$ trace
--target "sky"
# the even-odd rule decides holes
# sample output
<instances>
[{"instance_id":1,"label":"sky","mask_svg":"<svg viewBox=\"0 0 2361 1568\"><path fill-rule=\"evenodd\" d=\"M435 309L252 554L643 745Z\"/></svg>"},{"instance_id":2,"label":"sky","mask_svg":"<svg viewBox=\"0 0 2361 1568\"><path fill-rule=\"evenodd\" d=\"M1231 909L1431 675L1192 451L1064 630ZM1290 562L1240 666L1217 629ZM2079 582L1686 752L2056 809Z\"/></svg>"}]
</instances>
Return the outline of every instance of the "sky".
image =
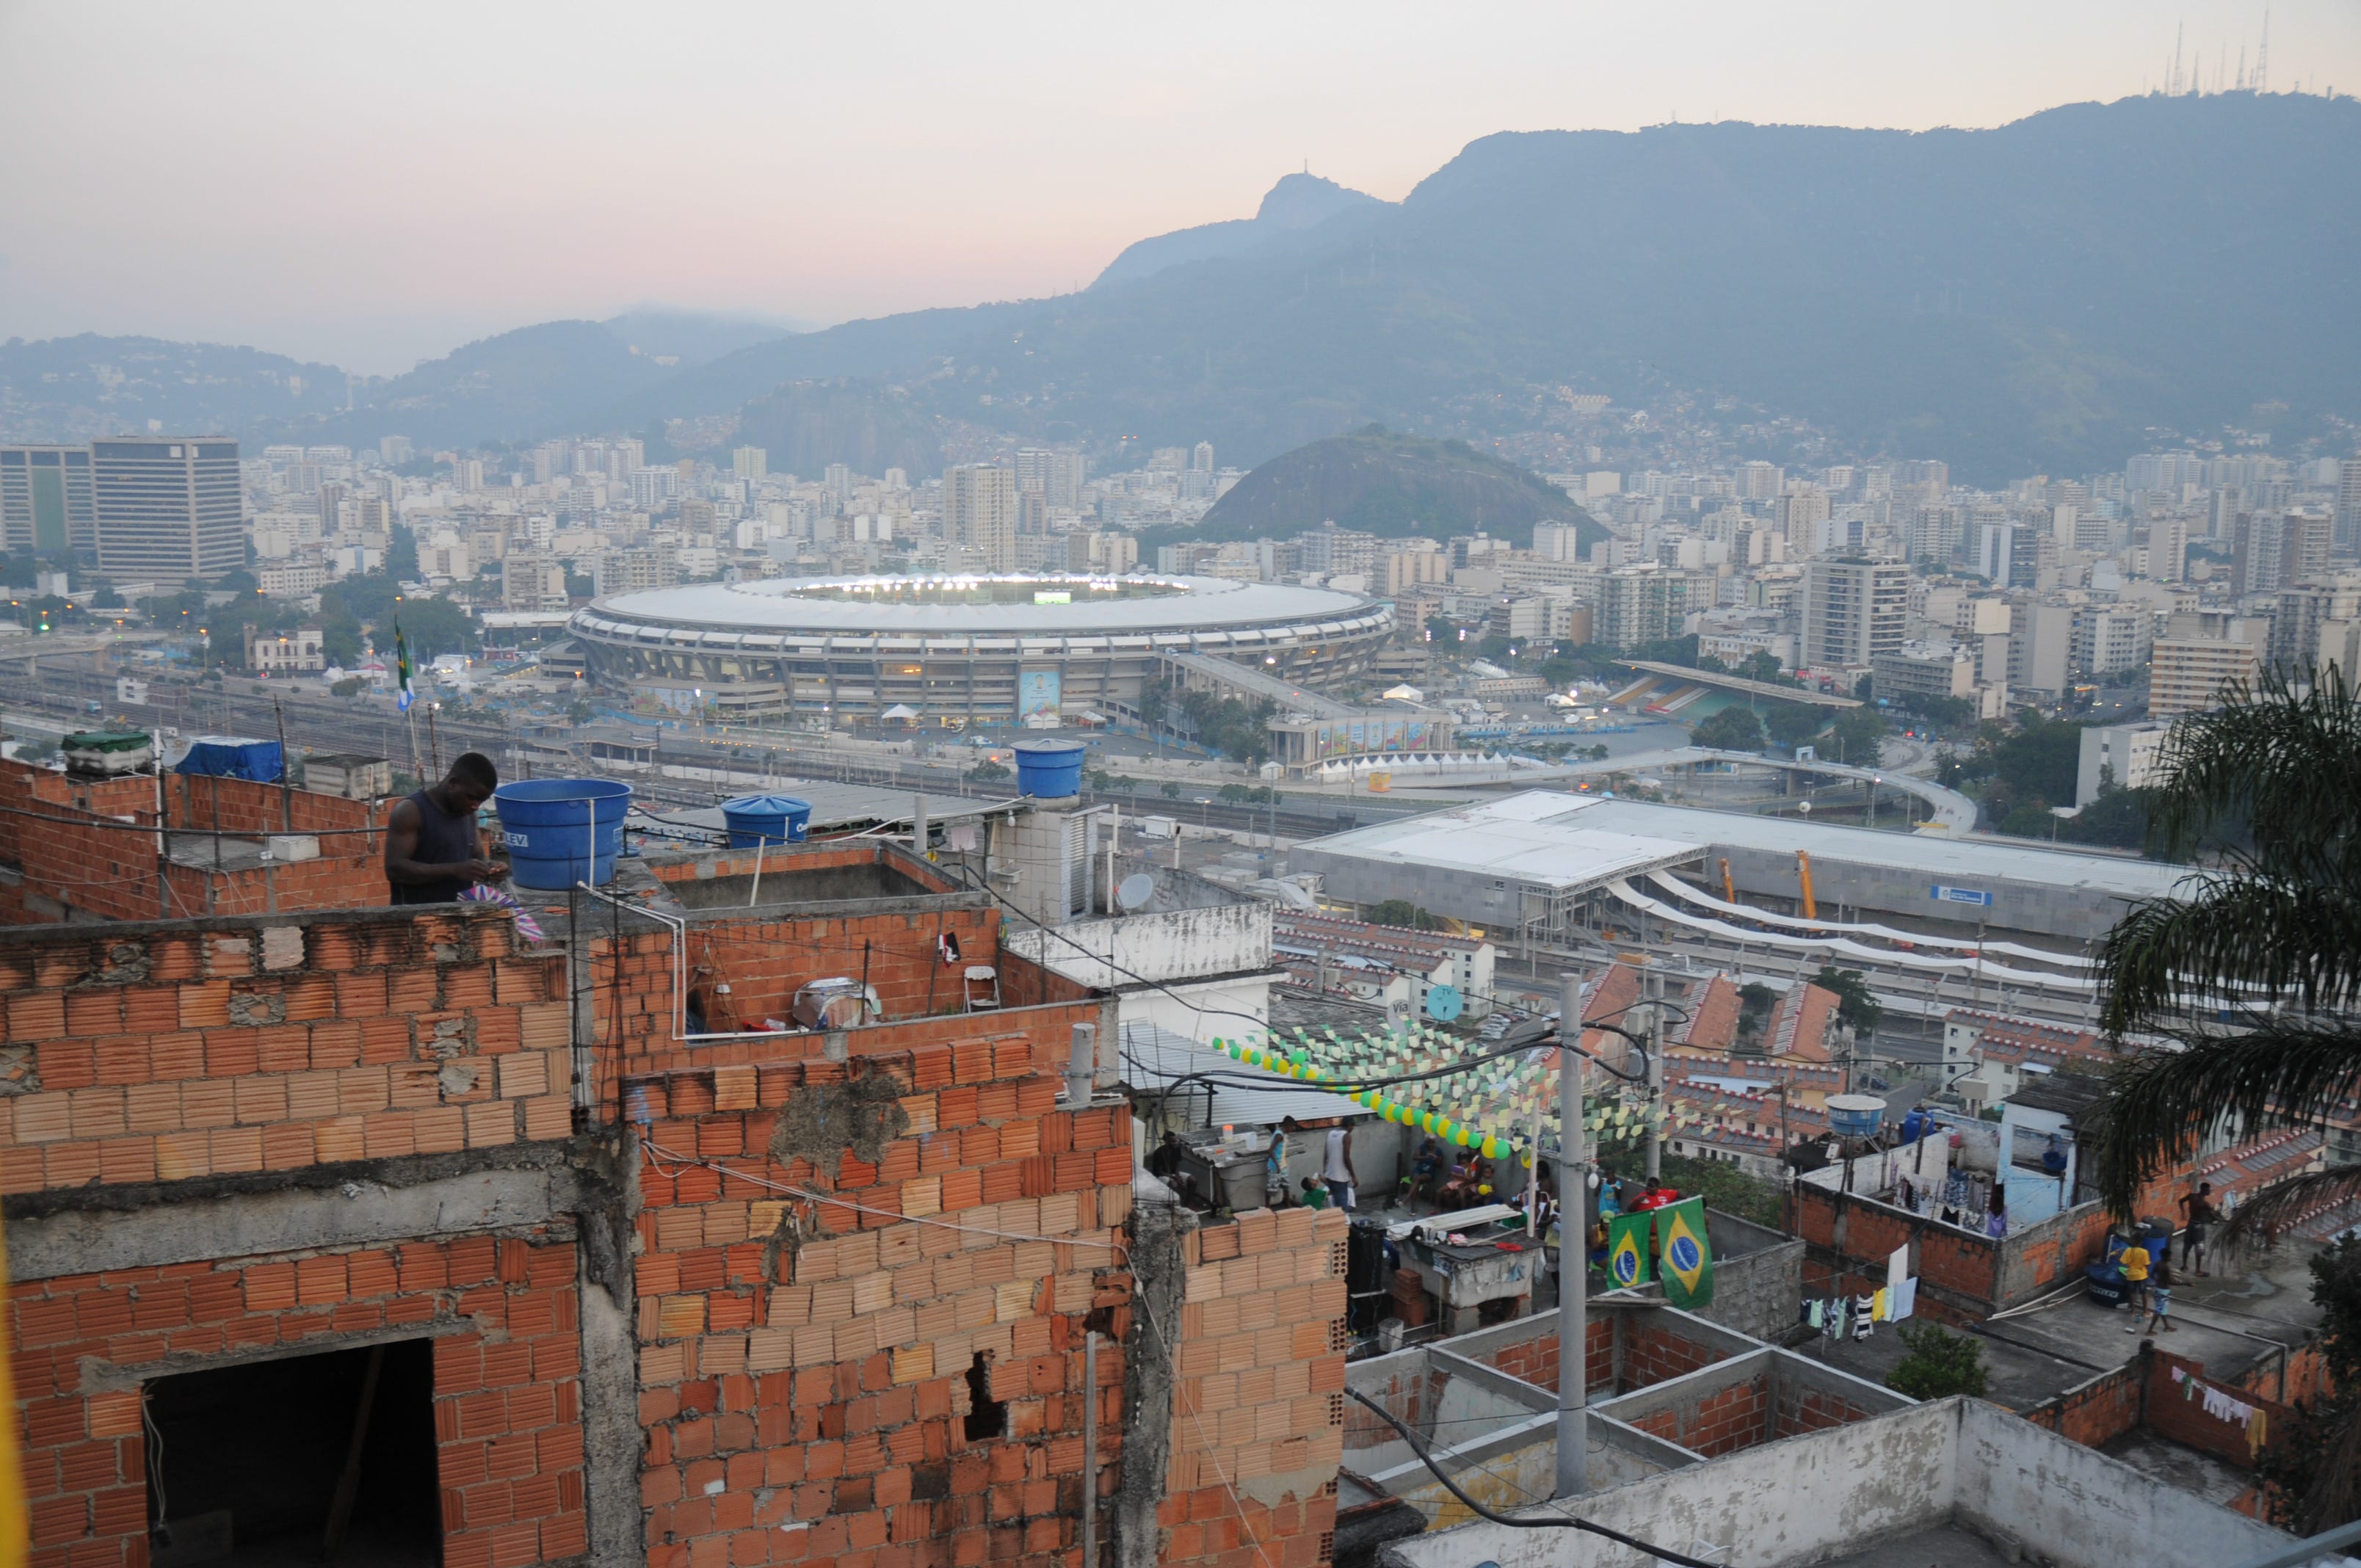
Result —
<instances>
[{"instance_id":1,"label":"sky","mask_svg":"<svg viewBox=\"0 0 2361 1568\"><path fill-rule=\"evenodd\" d=\"M1760 0L1461 5L1194 0L1190 5L742 4L403 0L397 5L0 0L0 58L15 62L0 120L0 338L93 331L246 344L371 374L394 374L471 339L545 319L608 315L638 302L823 323L917 308L1053 294L1083 285L1134 238L1251 213L1278 176L1302 168L1394 201L1477 137L1506 129L1632 129L1677 118L1917 128L1995 126L2061 103L2115 99L2162 85L2176 43L2209 85L2261 39L2262 4L1992 0L1761 5ZM2361 3L2278 0L2269 7L2271 87L2361 90Z\"/></svg>"}]
</instances>

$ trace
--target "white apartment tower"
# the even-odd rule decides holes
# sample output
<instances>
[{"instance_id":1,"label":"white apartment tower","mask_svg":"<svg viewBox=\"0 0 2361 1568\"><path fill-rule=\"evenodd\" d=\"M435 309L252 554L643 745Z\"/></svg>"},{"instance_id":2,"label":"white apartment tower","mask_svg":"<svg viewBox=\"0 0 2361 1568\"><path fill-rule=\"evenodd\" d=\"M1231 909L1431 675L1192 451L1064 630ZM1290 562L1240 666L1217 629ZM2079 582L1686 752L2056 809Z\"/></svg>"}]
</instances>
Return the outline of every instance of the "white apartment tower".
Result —
<instances>
[{"instance_id":1,"label":"white apartment tower","mask_svg":"<svg viewBox=\"0 0 2361 1568\"><path fill-rule=\"evenodd\" d=\"M100 437L90 444L98 567L113 576L173 582L192 577L217 578L242 566L245 556L238 444L233 438Z\"/></svg>"},{"instance_id":2,"label":"white apartment tower","mask_svg":"<svg viewBox=\"0 0 2361 1568\"><path fill-rule=\"evenodd\" d=\"M946 541L978 551L987 570L1003 573L1015 570L1017 510L1017 489L1014 471L990 465L963 465L946 468L943 477L942 511Z\"/></svg>"},{"instance_id":3,"label":"white apartment tower","mask_svg":"<svg viewBox=\"0 0 2361 1568\"><path fill-rule=\"evenodd\" d=\"M1809 562L1805 570L1800 663L1817 668L1868 667L1877 654L1896 652L1905 639L1910 571L1905 564L1847 557Z\"/></svg>"}]
</instances>

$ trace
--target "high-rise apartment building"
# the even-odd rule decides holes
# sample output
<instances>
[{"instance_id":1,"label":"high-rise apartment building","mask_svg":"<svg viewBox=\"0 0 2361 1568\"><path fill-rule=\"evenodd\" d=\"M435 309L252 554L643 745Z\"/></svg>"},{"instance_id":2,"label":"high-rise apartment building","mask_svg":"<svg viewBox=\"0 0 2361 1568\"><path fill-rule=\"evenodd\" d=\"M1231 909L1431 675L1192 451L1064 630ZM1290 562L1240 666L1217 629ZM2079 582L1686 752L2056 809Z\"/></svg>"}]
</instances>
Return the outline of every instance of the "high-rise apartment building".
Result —
<instances>
[{"instance_id":1,"label":"high-rise apartment building","mask_svg":"<svg viewBox=\"0 0 2361 1568\"><path fill-rule=\"evenodd\" d=\"M1897 651L1905 638L1910 571L1905 564L1850 557L1813 561L1805 567L1801 663L1818 668L1869 667L1878 653Z\"/></svg>"},{"instance_id":2,"label":"high-rise apartment building","mask_svg":"<svg viewBox=\"0 0 2361 1568\"><path fill-rule=\"evenodd\" d=\"M732 473L735 477L750 481L764 479L767 476L767 452L765 448L750 445L734 448L732 452Z\"/></svg>"},{"instance_id":3,"label":"high-rise apartment building","mask_svg":"<svg viewBox=\"0 0 2361 1568\"><path fill-rule=\"evenodd\" d=\"M947 543L977 551L987 571L1005 572L1015 570L1017 510L1016 477L1012 470L990 465L961 465L945 469L942 488L943 525Z\"/></svg>"},{"instance_id":4,"label":"high-rise apartment building","mask_svg":"<svg viewBox=\"0 0 2361 1568\"><path fill-rule=\"evenodd\" d=\"M2253 683L2257 674L2257 652L2252 642L2229 638L2174 637L2157 639L2151 653L2148 711L2150 718L2165 718L2217 706L2224 688L2235 682Z\"/></svg>"},{"instance_id":5,"label":"high-rise apartment building","mask_svg":"<svg viewBox=\"0 0 2361 1568\"><path fill-rule=\"evenodd\" d=\"M110 575L167 582L218 577L239 568L244 563L243 507L237 443L233 438L100 437L90 447L97 565Z\"/></svg>"},{"instance_id":6,"label":"high-rise apartment building","mask_svg":"<svg viewBox=\"0 0 2361 1568\"><path fill-rule=\"evenodd\" d=\"M1209 441L1202 441L1193 447L1191 457L1191 466L1194 471L1210 476L1214 473L1214 448Z\"/></svg>"},{"instance_id":7,"label":"high-rise apartment building","mask_svg":"<svg viewBox=\"0 0 2361 1568\"><path fill-rule=\"evenodd\" d=\"M1016 453L1014 470L1016 489L1021 493L1038 493L1049 512L1079 510L1086 464L1082 455L1049 449L1027 448Z\"/></svg>"},{"instance_id":8,"label":"high-rise apartment building","mask_svg":"<svg viewBox=\"0 0 2361 1568\"><path fill-rule=\"evenodd\" d=\"M2361 457L2345 458L2340 463L2334 519L2334 551L2339 555L2351 556L2361 553Z\"/></svg>"},{"instance_id":9,"label":"high-rise apartment building","mask_svg":"<svg viewBox=\"0 0 2361 1568\"><path fill-rule=\"evenodd\" d=\"M2073 662L2075 672L2086 677L2136 671L2147 663L2153 640L2154 617L2145 604L2094 604L2072 609Z\"/></svg>"},{"instance_id":10,"label":"high-rise apartment building","mask_svg":"<svg viewBox=\"0 0 2361 1568\"><path fill-rule=\"evenodd\" d=\"M1782 467L1765 461L1749 461L1739 467L1734 477L1736 493L1739 499L1748 500L1772 500L1776 499L1784 488L1784 472Z\"/></svg>"},{"instance_id":11,"label":"high-rise apartment building","mask_svg":"<svg viewBox=\"0 0 2361 1568\"><path fill-rule=\"evenodd\" d=\"M0 445L0 547L11 552L56 555L71 551L76 559L86 563L95 559L95 511L89 448L49 445Z\"/></svg>"},{"instance_id":12,"label":"high-rise apartment building","mask_svg":"<svg viewBox=\"0 0 2361 1568\"><path fill-rule=\"evenodd\" d=\"M1895 493L1910 492L1929 502L1939 501L1947 495L1949 486L1949 466L1943 460L1904 460L1890 466L1890 482Z\"/></svg>"}]
</instances>

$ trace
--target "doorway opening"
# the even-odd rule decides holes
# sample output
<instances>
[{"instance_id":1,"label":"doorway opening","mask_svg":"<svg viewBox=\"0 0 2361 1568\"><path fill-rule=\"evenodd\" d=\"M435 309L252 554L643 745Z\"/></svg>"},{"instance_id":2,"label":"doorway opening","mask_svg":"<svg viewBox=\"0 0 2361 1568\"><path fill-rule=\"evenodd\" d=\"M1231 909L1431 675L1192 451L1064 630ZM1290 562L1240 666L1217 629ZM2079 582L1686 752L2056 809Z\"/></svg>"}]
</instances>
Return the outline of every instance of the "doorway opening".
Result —
<instances>
[{"instance_id":1,"label":"doorway opening","mask_svg":"<svg viewBox=\"0 0 2361 1568\"><path fill-rule=\"evenodd\" d=\"M432 1341L421 1339L183 1374L151 1380L144 1387L151 1568L192 1568L205 1563L236 1563L237 1568L292 1568L328 1562L345 1568L433 1568L441 1562L440 1494L433 1407Z\"/></svg>"}]
</instances>

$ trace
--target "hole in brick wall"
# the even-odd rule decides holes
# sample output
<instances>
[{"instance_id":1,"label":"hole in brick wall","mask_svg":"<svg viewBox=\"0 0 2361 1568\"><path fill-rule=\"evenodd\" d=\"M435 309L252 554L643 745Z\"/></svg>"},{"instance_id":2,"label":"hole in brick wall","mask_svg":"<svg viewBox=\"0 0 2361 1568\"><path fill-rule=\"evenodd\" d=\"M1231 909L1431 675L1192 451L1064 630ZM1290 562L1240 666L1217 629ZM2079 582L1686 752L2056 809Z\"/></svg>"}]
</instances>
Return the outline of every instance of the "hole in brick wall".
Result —
<instances>
[{"instance_id":1,"label":"hole in brick wall","mask_svg":"<svg viewBox=\"0 0 2361 1568\"><path fill-rule=\"evenodd\" d=\"M373 1355L379 1359L351 1476L350 1514L335 1560L355 1568L431 1568L441 1560L440 1496L433 1410L431 1341L420 1340L162 1377L145 1385L149 1436L150 1568L182 1568L213 1561L253 1568L320 1563L333 1508L347 1472Z\"/></svg>"},{"instance_id":2,"label":"hole in brick wall","mask_svg":"<svg viewBox=\"0 0 2361 1568\"><path fill-rule=\"evenodd\" d=\"M976 1352L966 1374L970 1393L971 1409L964 1419L964 1435L969 1442L1005 1436L1007 1425L1006 1403L993 1399L990 1387L992 1362L988 1353Z\"/></svg>"}]
</instances>

